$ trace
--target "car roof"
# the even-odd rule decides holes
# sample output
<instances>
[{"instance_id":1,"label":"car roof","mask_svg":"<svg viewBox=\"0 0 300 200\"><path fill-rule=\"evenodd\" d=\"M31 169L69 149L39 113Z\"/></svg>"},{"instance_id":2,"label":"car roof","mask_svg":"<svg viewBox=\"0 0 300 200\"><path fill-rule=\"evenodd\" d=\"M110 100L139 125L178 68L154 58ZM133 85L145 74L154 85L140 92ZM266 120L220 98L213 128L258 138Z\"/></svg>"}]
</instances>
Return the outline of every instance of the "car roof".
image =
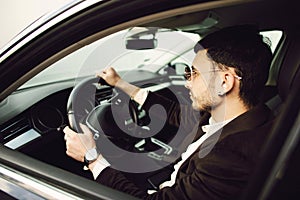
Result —
<instances>
[{"instance_id":1,"label":"car roof","mask_svg":"<svg viewBox=\"0 0 300 200\"><path fill-rule=\"evenodd\" d=\"M156 26L156 25L193 32L203 33L207 33L207 26L200 24L209 16L212 18L221 19L213 30L230 25L230 24L257 23L259 22L259 27L264 30L277 28L280 29L284 29L291 26L295 27L300 25L299 19L295 16L296 8L292 0L291 2L278 0L273 1L269 0L230 0L216 1L212 0L208 1L195 0L193 1L185 1L191 3L204 2L208 5L201 5L201 7L215 7L213 12L209 11L206 13L200 12L190 13L191 14L184 13L182 16L179 12L173 17L146 24L143 26ZM107 2L102 0L74 0L64 5L60 8L42 16L27 27L14 38L6 45L0 49L0 56L2 56L27 37L35 32L40 34L44 30L48 29L60 22L92 5L102 2ZM114 2L114 6L121 6L123 3ZM285 13L284 15L278 15L279 10ZM139 0L143 4L147 5L147 1ZM239 6L239 11L237 14L237 10L234 5ZM227 13L232 13L232 15L228 17ZM1 61L6 57L1 57L0 63ZM264 20L259 21L260 18ZM134 3L136 0L132 0ZM190 22L196 22L193 24Z\"/></svg>"},{"instance_id":2,"label":"car roof","mask_svg":"<svg viewBox=\"0 0 300 200\"><path fill-rule=\"evenodd\" d=\"M78 11L78 8L76 9L75 10L76 5L80 10L88 6L89 5L82 5L83 0L73 0L64 5L60 8L51 12L45 14L41 16L34 21L26 27L4 46L0 49L0 55L1 59L0 62L3 60L12 53L19 47L32 39L32 36L40 34L42 31L47 29L55 25L55 20L57 24L59 21L64 19ZM6 54L6 56L2 55ZM51 23L49 22L54 21ZM45 26L44 28L42 27ZM31 37L29 36L32 35Z\"/></svg>"}]
</instances>

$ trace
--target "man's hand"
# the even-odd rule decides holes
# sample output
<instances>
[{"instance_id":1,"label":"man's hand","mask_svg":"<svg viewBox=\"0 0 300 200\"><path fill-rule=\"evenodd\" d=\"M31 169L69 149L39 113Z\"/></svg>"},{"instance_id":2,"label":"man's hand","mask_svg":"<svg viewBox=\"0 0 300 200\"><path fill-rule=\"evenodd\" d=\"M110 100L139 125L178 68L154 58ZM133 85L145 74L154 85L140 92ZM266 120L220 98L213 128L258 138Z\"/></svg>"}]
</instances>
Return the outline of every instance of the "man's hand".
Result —
<instances>
[{"instance_id":1,"label":"man's hand","mask_svg":"<svg viewBox=\"0 0 300 200\"><path fill-rule=\"evenodd\" d=\"M135 100L137 99L134 99L135 96L140 89L140 88L122 79L120 76L113 67L107 67L101 72L96 74L96 76L103 78L110 86L116 87L120 89L133 99ZM144 103L139 101L139 100L135 101L140 104Z\"/></svg>"},{"instance_id":2,"label":"man's hand","mask_svg":"<svg viewBox=\"0 0 300 200\"><path fill-rule=\"evenodd\" d=\"M114 68L110 67L106 67L108 68L105 68L102 72L95 74L99 77L103 78L109 85L114 87L121 79L121 78L117 72L116 72Z\"/></svg>"},{"instance_id":3,"label":"man's hand","mask_svg":"<svg viewBox=\"0 0 300 200\"><path fill-rule=\"evenodd\" d=\"M87 126L80 124L81 128L83 131L83 133L77 133L70 129L68 126L63 129L65 130L63 130L65 134L64 138L66 142L66 154L76 160L82 162L84 162L84 157L86 153L88 150L96 147L96 145L91 132L88 128Z\"/></svg>"}]
</instances>

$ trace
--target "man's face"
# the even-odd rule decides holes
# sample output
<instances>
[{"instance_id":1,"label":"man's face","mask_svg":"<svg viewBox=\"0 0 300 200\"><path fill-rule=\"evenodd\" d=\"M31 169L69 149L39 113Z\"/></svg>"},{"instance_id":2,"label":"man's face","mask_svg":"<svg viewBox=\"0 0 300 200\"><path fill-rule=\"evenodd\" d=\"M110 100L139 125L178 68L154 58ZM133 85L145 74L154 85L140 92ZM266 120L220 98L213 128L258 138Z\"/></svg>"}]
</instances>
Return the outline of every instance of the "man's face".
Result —
<instances>
[{"instance_id":1,"label":"man's face","mask_svg":"<svg viewBox=\"0 0 300 200\"><path fill-rule=\"evenodd\" d=\"M218 73L218 69L215 69L211 60L208 58L206 50L200 50L194 59L192 68L192 72L189 80L187 80L186 86L190 91L190 97L192 101L192 105L194 109L199 110L204 110L209 111L213 108L219 105L222 99L217 95L216 86L220 80Z\"/></svg>"}]
</instances>

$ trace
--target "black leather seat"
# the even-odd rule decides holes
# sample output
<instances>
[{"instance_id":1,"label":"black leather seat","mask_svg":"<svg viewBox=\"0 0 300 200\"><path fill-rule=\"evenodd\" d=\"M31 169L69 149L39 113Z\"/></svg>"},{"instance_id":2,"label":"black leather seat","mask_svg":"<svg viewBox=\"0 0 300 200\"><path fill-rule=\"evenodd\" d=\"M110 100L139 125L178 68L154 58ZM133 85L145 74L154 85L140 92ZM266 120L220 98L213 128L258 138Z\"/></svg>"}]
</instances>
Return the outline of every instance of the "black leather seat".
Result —
<instances>
[{"instance_id":1,"label":"black leather seat","mask_svg":"<svg viewBox=\"0 0 300 200\"><path fill-rule=\"evenodd\" d=\"M278 74L277 81L277 86L270 86L266 87L266 91L263 97L262 101L266 102L266 103L274 112L277 115L283 102L286 100L292 88L299 84L300 78L299 65L300 67L300 59L299 55L300 49L300 41L298 38L297 34L293 34L292 39L287 40L287 44L285 47L285 54L281 66L278 71L275 67L274 70L277 70L276 74Z\"/></svg>"},{"instance_id":2,"label":"black leather seat","mask_svg":"<svg viewBox=\"0 0 300 200\"><path fill-rule=\"evenodd\" d=\"M251 180L247 189L241 199L245 200L260 199L299 199L300 193L300 132L299 128L300 92L300 58L299 54L300 50L300 44L299 31L298 34L289 35L282 63L280 69L278 70L277 87L278 94L265 103L275 112L276 117L272 132L270 133L270 137L262 152L261 160Z\"/></svg>"}]
</instances>

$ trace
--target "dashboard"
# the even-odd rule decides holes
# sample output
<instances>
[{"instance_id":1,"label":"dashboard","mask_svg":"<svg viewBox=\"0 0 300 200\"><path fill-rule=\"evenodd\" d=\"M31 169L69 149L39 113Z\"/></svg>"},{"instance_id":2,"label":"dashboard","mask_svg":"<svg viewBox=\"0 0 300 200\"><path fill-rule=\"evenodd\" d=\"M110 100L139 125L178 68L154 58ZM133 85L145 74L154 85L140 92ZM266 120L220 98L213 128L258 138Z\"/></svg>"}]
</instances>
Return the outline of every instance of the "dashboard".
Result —
<instances>
[{"instance_id":1,"label":"dashboard","mask_svg":"<svg viewBox=\"0 0 300 200\"><path fill-rule=\"evenodd\" d=\"M72 80L64 82L58 83L18 91L11 95L4 105L0 105L0 110L3 113L0 118L0 143L12 149L19 151L39 160L77 174L86 176L82 169L82 163L76 161L67 156L65 153L66 148L64 138L63 127L69 124L67 114L67 105L69 97L75 83ZM179 76L174 76L160 75L151 73L147 74L144 73L139 76L134 75L128 77L133 83L150 91L156 91L169 98L174 97L173 91L177 92L176 96L188 96L187 90L183 87L185 82L183 78ZM114 89L110 87L100 87L96 93L96 101L99 103L106 101L112 97Z\"/></svg>"},{"instance_id":2,"label":"dashboard","mask_svg":"<svg viewBox=\"0 0 300 200\"><path fill-rule=\"evenodd\" d=\"M64 90L59 92L55 93L40 101L31 106L12 119L1 125L0 128L1 143L13 149L18 149L22 148L26 144L51 132L56 131L61 127L67 123L66 114L66 104L70 90Z\"/></svg>"}]
</instances>

